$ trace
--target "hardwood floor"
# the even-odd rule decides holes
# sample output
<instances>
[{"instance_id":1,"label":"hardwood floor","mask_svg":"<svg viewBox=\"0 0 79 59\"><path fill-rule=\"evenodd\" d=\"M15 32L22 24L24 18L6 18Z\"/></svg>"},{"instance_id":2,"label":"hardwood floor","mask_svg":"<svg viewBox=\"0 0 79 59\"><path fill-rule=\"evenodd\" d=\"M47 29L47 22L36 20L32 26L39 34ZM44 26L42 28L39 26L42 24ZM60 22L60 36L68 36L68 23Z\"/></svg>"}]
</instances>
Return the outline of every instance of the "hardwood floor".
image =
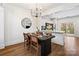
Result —
<instances>
[{"instance_id":1,"label":"hardwood floor","mask_svg":"<svg viewBox=\"0 0 79 59\"><path fill-rule=\"evenodd\" d=\"M65 39L65 47L64 45L65 54L69 56L79 56L79 37L70 36L66 36Z\"/></svg>"},{"instance_id":2,"label":"hardwood floor","mask_svg":"<svg viewBox=\"0 0 79 59\"><path fill-rule=\"evenodd\" d=\"M0 56L34 56L34 54L29 51L24 47L24 43L19 43L21 44L18 44L6 47L5 49L0 50ZM52 51L50 55L49 53L49 56L58 55L59 56L64 55L64 52L62 51L64 51L62 46L56 44L52 44Z\"/></svg>"},{"instance_id":3,"label":"hardwood floor","mask_svg":"<svg viewBox=\"0 0 79 59\"><path fill-rule=\"evenodd\" d=\"M50 54L48 55L51 56L79 56L79 37L67 36L65 36L64 41L65 42L64 46L61 46L57 44L53 43L52 44L52 49ZM34 56L34 54L32 53L24 47L24 43L19 43L21 44L18 44L6 47L5 49L0 50L0 56Z\"/></svg>"}]
</instances>

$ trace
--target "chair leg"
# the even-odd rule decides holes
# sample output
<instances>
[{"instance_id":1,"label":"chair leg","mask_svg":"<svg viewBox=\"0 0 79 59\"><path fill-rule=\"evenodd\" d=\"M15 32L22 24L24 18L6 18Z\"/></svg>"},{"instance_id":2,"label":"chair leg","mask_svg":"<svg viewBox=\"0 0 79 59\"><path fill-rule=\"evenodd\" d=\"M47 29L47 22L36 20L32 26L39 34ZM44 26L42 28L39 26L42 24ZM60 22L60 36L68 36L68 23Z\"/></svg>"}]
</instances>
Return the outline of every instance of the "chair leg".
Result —
<instances>
[{"instance_id":1,"label":"chair leg","mask_svg":"<svg viewBox=\"0 0 79 59\"><path fill-rule=\"evenodd\" d=\"M30 45L28 43L27 48L27 50L30 50Z\"/></svg>"},{"instance_id":2,"label":"chair leg","mask_svg":"<svg viewBox=\"0 0 79 59\"><path fill-rule=\"evenodd\" d=\"M27 42L24 42L24 48L28 48L26 49L29 50L29 45L28 47Z\"/></svg>"},{"instance_id":3,"label":"chair leg","mask_svg":"<svg viewBox=\"0 0 79 59\"><path fill-rule=\"evenodd\" d=\"M39 48L37 48L36 52L36 56L39 56Z\"/></svg>"},{"instance_id":4,"label":"chair leg","mask_svg":"<svg viewBox=\"0 0 79 59\"><path fill-rule=\"evenodd\" d=\"M38 51L39 57L41 54L41 46L39 46L39 51L38 49L39 53Z\"/></svg>"},{"instance_id":5,"label":"chair leg","mask_svg":"<svg viewBox=\"0 0 79 59\"><path fill-rule=\"evenodd\" d=\"M24 48L25 46L25 41L24 43Z\"/></svg>"},{"instance_id":6,"label":"chair leg","mask_svg":"<svg viewBox=\"0 0 79 59\"><path fill-rule=\"evenodd\" d=\"M38 51L37 49L36 56L38 56Z\"/></svg>"},{"instance_id":7,"label":"chair leg","mask_svg":"<svg viewBox=\"0 0 79 59\"><path fill-rule=\"evenodd\" d=\"M32 52L32 47L30 45L30 49L29 47L31 54Z\"/></svg>"}]
</instances>

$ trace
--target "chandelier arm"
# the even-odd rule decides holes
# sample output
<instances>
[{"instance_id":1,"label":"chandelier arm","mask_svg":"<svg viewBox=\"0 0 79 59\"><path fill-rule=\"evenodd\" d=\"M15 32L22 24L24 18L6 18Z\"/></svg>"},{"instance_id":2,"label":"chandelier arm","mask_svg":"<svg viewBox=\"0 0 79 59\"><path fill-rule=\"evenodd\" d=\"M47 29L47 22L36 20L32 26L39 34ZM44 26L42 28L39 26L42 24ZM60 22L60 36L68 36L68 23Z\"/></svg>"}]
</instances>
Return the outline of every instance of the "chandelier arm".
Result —
<instances>
[{"instance_id":1,"label":"chandelier arm","mask_svg":"<svg viewBox=\"0 0 79 59\"><path fill-rule=\"evenodd\" d=\"M32 16L38 18L36 17L40 17L42 13L40 8L35 7L37 8L34 10L31 9L31 14Z\"/></svg>"}]
</instances>

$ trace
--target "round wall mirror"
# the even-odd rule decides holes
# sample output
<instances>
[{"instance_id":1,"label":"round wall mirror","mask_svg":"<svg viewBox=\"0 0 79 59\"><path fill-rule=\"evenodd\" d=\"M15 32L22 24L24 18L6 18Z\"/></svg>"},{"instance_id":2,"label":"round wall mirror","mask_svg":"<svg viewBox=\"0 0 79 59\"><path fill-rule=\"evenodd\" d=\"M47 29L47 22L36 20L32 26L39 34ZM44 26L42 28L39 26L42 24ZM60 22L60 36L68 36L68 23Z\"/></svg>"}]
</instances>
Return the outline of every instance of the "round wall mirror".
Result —
<instances>
[{"instance_id":1,"label":"round wall mirror","mask_svg":"<svg viewBox=\"0 0 79 59\"><path fill-rule=\"evenodd\" d=\"M28 18L24 18L23 20L22 18L21 24L23 28L27 29L31 27L32 23L30 19Z\"/></svg>"}]
</instances>

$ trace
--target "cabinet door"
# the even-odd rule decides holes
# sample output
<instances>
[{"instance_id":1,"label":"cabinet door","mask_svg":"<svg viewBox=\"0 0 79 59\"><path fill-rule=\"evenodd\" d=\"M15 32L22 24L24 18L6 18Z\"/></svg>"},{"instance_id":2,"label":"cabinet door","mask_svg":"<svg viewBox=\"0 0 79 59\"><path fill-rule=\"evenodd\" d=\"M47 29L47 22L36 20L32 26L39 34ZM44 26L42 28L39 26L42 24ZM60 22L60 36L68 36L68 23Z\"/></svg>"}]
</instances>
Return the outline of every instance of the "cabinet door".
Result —
<instances>
[{"instance_id":1,"label":"cabinet door","mask_svg":"<svg viewBox=\"0 0 79 59\"><path fill-rule=\"evenodd\" d=\"M55 34L55 38L52 39L52 42L57 44L64 45L64 35L59 33L53 33L54 36Z\"/></svg>"},{"instance_id":2,"label":"cabinet door","mask_svg":"<svg viewBox=\"0 0 79 59\"><path fill-rule=\"evenodd\" d=\"M0 49L4 48L5 44L4 43L4 10L0 5Z\"/></svg>"}]
</instances>

